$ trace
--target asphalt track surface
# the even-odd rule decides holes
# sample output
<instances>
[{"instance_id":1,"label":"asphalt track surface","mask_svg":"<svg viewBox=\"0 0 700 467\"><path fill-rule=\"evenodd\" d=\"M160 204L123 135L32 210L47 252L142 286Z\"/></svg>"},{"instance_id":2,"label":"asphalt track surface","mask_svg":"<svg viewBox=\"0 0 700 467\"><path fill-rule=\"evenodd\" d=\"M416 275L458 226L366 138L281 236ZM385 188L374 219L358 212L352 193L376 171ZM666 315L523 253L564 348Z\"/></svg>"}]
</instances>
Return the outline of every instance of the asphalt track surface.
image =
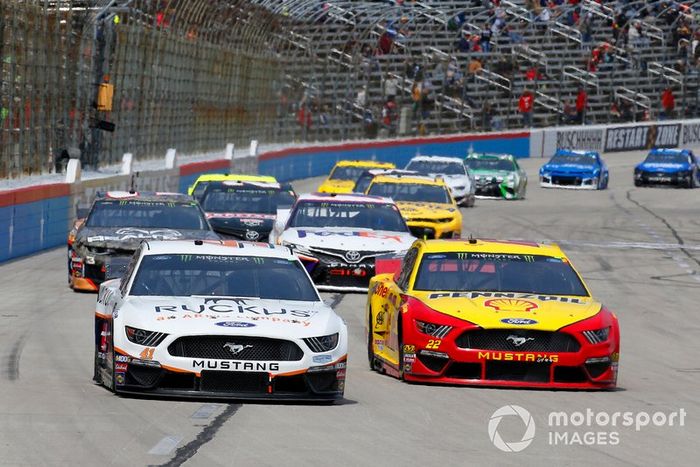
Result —
<instances>
[{"instance_id":1,"label":"asphalt track surface","mask_svg":"<svg viewBox=\"0 0 700 467\"><path fill-rule=\"evenodd\" d=\"M345 402L324 406L301 404L198 402L119 397L92 383L94 295L72 293L66 286L65 250L61 248L0 266L0 464L5 465L301 465L388 465L417 466L456 465L699 465L700 402L700 190L633 187L631 170L640 153L607 156L611 171L610 190L596 192L539 189L536 172L542 160L523 160L531 181L525 201L478 200L475 208L464 210L464 232L484 237L560 241L596 296L619 315L622 338L619 389L613 392L586 392L448 387L408 384L369 371L366 359L363 320L364 295L326 295L350 326L350 353ZM487 428L491 416L499 407L516 403L530 412L537 431L530 445L519 453L504 453L492 445ZM585 412L590 409L595 414L629 411L643 423L644 413L686 411L682 427L679 414L673 426L624 427L598 426L549 427L550 411ZM521 441L526 425L517 417L504 417L497 429L504 442ZM567 433L572 444L553 443L552 432ZM318 180L297 182L299 192L312 190ZM595 445L585 445L586 432L598 432ZM600 443L616 438L620 441L613 445Z\"/></svg>"}]
</instances>

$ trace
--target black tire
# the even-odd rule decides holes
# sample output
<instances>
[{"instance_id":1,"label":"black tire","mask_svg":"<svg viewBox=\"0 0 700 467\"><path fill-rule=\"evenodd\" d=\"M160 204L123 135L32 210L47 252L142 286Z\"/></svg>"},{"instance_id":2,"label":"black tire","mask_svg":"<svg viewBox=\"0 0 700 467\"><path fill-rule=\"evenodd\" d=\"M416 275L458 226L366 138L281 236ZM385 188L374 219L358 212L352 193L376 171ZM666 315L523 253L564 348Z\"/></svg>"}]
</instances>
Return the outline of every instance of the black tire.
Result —
<instances>
[{"instance_id":1,"label":"black tire","mask_svg":"<svg viewBox=\"0 0 700 467\"><path fill-rule=\"evenodd\" d=\"M398 331L397 329L398 335L398 380L405 381L404 374L404 347L402 335L402 327L401 323L402 321L400 316L398 322Z\"/></svg>"},{"instance_id":2,"label":"black tire","mask_svg":"<svg viewBox=\"0 0 700 467\"><path fill-rule=\"evenodd\" d=\"M644 185L643 184L641 180L634 180L634 184L636 187L640 187Z\"/></svg>"},{"instance_id":3,"label":"black tire","mask_svg":"<svg viewBox=\"0 0 700 467\"><path fill-rule=\"evenodd\" d=\"M367 353L369 366L372 371L376 370L375 361L375 356L373 348L373 343L372 320L372 314L370 309L368 324L367 339Z\"/></svg>"}]
</instances>

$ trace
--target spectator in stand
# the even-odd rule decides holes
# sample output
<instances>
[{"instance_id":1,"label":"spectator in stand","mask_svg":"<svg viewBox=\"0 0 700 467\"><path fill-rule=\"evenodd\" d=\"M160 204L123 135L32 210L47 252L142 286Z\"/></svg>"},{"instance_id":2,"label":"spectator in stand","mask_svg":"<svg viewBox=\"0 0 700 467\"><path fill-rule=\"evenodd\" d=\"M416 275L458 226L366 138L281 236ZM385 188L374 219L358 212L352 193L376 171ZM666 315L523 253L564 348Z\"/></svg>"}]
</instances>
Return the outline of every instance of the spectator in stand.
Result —
<instances>
[{"instance_id":1,"label":"spectator in stand","mask_svg":"<svg viewBox=\"0 0 700 467\"><path fill-rule=\"evenodd\" d=\"M578 92L576 99L576 115L577 123L581 124L585 124L585 115L588 105L588 97L587 93L584 88L585 87L580 86Z\"/></svg>"},{"instance_id":2,"label":"spectator in stand","mask_svg":"<svg viewBox=\"0 0 700 467\"><path fill-rule=\"evenodd\" d=\"M577 112L571 96L565 101L563 109L562 123L567 124L572 124L577 122Z\"/></svg>"},{"instance_id":3,"label":"spectator in stand","mask_svg":"<svg viewBox=\"0 0 700 467\"><path fill-rule=\"evenodd\" d=\"M622 114L620 108L620 107L617 101L613 101L611 105L610 112L610 121L613 123L617 123L622 121Z\"/></svg>"},{"instance_id":4,"label":"spectator in stand","mask_svg":"<svg viewBox=\"0 0 700 467\"><path fill-rule=\"evenodd\" d=\"M456 46L459 52L465 53L471 51L472 45L471 35L468 31L463 31L460 38L457 42Z\"/></svg>"},{"instance_id":5,"label":"spectator in stand","mask_svg":"<svg viewBox=\"0 0 700 467\"><path fill-rule=\"evenodd\" d=\"M642 27L640 21L636 20L629 26L628 35L627 33L628 42L629 46L633 48L639 48L642 43Z\"/></svg>"},{"instance_id":6,"label":"spectator in stand","mask_svg":"<svg viewBox=\"0 0 700 467\"><path fill-rule=\"evenodd\" d=\"M483 68L482 65L481 61L479 57L473 57L470 61L468 65L468 74L472 76L474 76L480 73Z\"/></svg>"},{"instance_id":7,"label":"spectator in stand","mask_svg":"<svg viewBox=\"0 0 700 467\"><path fill-rule=\"evenodd\" d=\"M671 87L668 85L661 95L661 102L663 110L661 117L663 119L670 119L674 118L675 108L675 98Z\"/></svg>"},{"instance_id":8,"label":"spectator in stand","mask_svg":"<svg viewBox=\"0 0 700 467\"><path fill-rule=\"evenodd\" d=\"M491 126L493 111L493 107L489 99L485 98L482 105L481 114L481 126L483 131L492 131L492 124Z\"/></svg>"},{"instance_id":9,"label":"spectator in stand","mask_svg":"<svg viewBox=\"0 0 700 467\"><path fill-rule=\"evenodd\" d=\"M394 45L394 40L397 35L397 31L391 28L387 28L383 34L379 38L376 51L378 55L384 55L392 53L393 43Z\"/></svg>"},{"instance_id":10,"label":"spectator in stand","mask_svg":"<svg viewBox=\"0 0 700 467\"><path fill-rule=\"evenodd\" d=\"M588 12L585 16L581 22L579 28L581 35L582 46L588 47L592 39L592 34L593 22L592 13Z\"/></svg>"},{"instance_id":11,"label":"spectator in stand","mask_svg":"<svg viewBox=\"0 0 700 467\"><path fill-rule=\"evenodd\" d=\"M528 81L538 81L544 79L545 77L541 72L538 66L536 65L535 65L526 70L525 74L525 79Z\"/></svg>"},{"instance_id":12,"label":"spectator in stand","mask_svg":"<svg viewBox=\"0 0 700 467\"><path fill-rule=\"evenodd\" d=\"M390 99L395 100L398 94L399 80L394 76L389 73L386 73L385 78L383 84L383 92L385 99L389 100Z\"/></svg>"},{"instance_id":13,"label":"spectator in stand","mask_svg":"<svg viewBox=\"0 0 700 467\"><path fill-rule=\"evenodd\" d=\"M393 97L389 97L383 107L382 112L382 123L383 127L387 132L389 136L394 136L396 132L397 107Z\"/></svg>"},{"instance_id":14,"label":"spectator in stand","mask_svg":"<svg viewBox=\"0 0 700 467\"><path fill-rule=\"evenodd\" d=\"M532 116L534 104L534 95L529 89L525 89L519 100L518 107L519 111L522 116L522 123L524 127L528 128L532 126Z\"/></svg>"},{"instance_id":15,"label":"spectator in stand","mask_svg":"<svg viewBox=\"0 0 700 467\"><path fill-rule=\"evenodd\" d=\"M535 19L535 23L537 27L544 31L548 28L551 17L551 13L548 7L543 7L541 11Z\"/></svg>"},{"instance_id":16,"label":"spectator in stand","mask_svg":"<svg viewBox=\"0 0 700 467\"><path fill-rule=\"evenodd\" d=\"M493 35L488 23L484 23L483 27L481 31L480 36L479 43L482 50L487 53L491 51L491 39Z\"/></svg>"}]
</instances>

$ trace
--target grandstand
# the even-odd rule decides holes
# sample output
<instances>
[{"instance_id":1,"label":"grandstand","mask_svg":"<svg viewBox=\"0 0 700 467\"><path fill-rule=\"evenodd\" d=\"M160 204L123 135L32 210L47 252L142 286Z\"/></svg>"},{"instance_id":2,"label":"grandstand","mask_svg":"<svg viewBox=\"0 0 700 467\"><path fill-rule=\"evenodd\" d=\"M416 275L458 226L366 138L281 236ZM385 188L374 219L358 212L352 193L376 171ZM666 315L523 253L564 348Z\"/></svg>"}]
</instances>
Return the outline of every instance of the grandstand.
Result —
<instances>
[{"instance_id":1,"label":"grandstand","mask_svg":"<svg viewBox=\"0 0 700 467\"><path fill-rule=\"evenodd\" d=\"M575 0L552 2L545 12L539 1L467 1L443 0L363 2L353 1L291 1L253 0L283 17L289 23L280 31L279 54L286 70L279 84L280 109L276 140L317 140L497 129L523 128L517 100L526 88L535 95L534 127L568 123L605 123L659 118L663 113L659 96L670 85L675 98L676 117L697 115L700 76L696 67L695 2ZM574 103L581 88L587 95L587 109L577 118ZM396 93L396 107L389 110L394 122L383 121L382 114L388 96ZM483 40L485 29L492 33L487 45Z\"/></svg>"}]
</instances>

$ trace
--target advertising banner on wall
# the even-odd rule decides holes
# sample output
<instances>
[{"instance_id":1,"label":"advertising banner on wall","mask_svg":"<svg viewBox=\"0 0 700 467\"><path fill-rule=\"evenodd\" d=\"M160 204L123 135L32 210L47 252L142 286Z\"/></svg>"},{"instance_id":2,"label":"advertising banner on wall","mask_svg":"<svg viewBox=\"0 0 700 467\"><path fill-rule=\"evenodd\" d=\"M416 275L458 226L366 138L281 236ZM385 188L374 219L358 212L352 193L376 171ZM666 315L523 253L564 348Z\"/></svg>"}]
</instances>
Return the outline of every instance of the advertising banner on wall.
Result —
<instances>
[{"instance_id":1,"label":"advertising banner on wall","mask_svg":"<svg viewBox=\"0 0 700 467\"><path fill-rule=\"evenodd\" d=\"M635 150L641 150L654 148L673 148L678 147L680 141L681 131L681 124L653 124L630 126L611 127L606 130L604 152L617 152Z\"/></svg>"},{"instance_id":2,"label":"advertising banner on wall","mask_svg":"<svg viewBox=\"0 0 700 467\"><path fill-rule=\"evenodd\" d=\"M557 148L583 150L602 150L603 146L603 137L604 131L601 127L594 129L576 129L558 130L556 134Z\"/></svg>"}]
</instances>

